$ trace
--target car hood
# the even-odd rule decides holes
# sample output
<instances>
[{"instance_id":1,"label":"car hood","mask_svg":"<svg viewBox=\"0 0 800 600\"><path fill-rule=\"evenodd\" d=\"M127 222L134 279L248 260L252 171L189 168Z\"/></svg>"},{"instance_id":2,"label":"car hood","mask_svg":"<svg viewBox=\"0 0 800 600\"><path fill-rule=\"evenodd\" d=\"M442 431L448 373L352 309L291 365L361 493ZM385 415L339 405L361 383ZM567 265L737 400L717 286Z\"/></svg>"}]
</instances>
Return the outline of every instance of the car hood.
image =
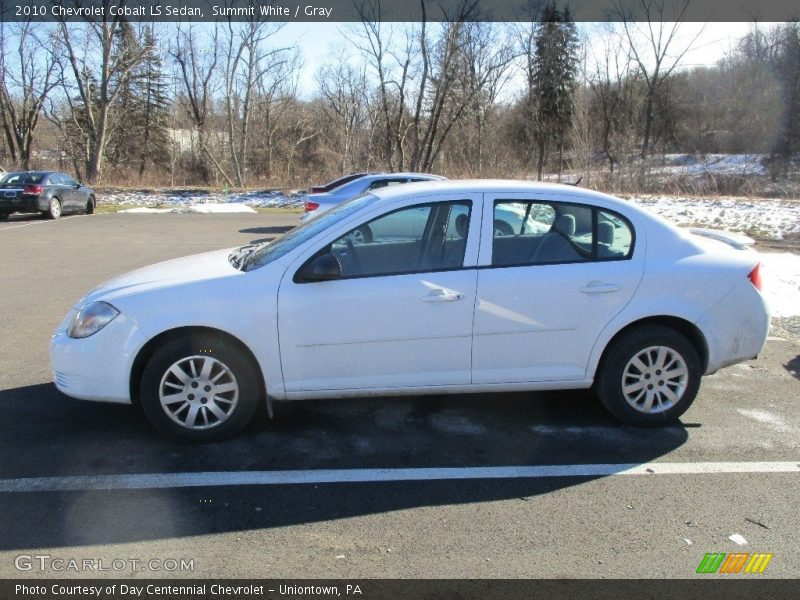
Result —
<instances>
[{"instance_id":1,"label":"car hood","mask_svg":"<svg viewBox=\"0 0 800 600\"><path fill-rule=\"evenodd\" d=\"M164 287L175 286L224 277L245 276L243 272L233 267L227 258L235 248L229 248L166 261L132 271L116 277L104 283L75 304L76 309L90 302L101 300L109 302L122 297Z\"/></svg>"}]
</instances>

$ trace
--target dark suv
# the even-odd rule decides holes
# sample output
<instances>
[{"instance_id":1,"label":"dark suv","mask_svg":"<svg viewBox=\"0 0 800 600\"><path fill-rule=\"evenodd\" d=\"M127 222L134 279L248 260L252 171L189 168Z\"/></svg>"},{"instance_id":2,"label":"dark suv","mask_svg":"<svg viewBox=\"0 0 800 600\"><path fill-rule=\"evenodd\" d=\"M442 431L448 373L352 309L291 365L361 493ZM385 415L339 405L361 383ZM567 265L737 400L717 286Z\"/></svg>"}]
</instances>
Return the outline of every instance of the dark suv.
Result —
<instances>
[{"instance_id":1,"label":"dark suv","mask_svg":"<svg viewBox=\"0 0 800 600\"><path fill-rule=\"evenodd\" d=\"M0 181L0 220L6 220L11 213L39 213L51 219L58 219L62 213L71 212L93 213L96 206L96 198L93 190L65 174L56 172L15 172L4 175Z\"/></svg>"}]
</instances>

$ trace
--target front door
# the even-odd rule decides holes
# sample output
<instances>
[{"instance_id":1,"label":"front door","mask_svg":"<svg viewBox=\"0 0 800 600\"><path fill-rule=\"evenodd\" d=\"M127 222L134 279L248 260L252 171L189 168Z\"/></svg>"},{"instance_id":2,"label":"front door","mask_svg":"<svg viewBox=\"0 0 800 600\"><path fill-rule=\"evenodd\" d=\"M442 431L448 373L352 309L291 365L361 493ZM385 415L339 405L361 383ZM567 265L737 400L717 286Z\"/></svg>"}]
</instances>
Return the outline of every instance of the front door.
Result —
<instances>
[{"instance_id":1,"label":"front door","mask_svg":"<svg viewBox=\"0 0 800 600\"><path fill-rule=\"evenodd\" d=\"M341 278L327 281L301 281L296 278L302 267L288 270L279 289L278 319L282 369L287 392L382 389L466 384L470 382L472 322L477 272L473 265L477 257L477 245L465 268L466 245L471 231L470 221L481 217L474 214L475 196L443 201L430 201L392 211L352 229L369 230L368 241L355 245L350 231L319 250L308 260L325 253L333 254L341 266Z\"/></svg>"}]
</instances>

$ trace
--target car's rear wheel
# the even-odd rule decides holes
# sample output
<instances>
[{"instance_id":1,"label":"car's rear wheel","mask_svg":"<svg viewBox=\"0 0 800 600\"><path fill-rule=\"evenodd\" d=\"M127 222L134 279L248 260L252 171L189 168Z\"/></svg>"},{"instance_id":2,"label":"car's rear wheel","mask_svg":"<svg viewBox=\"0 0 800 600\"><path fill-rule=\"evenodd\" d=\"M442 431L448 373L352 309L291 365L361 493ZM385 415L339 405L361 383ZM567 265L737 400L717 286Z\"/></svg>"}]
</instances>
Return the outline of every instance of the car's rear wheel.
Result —
<instances>
[{"instance_id":1,"label":"car's rear wheel","mask_svg":"<svg viewBox=\"0 0 800 600\"><path fill-rule=\"evenodd\" d=\"M88 215L93 214L95 211L95 200L92 196L87 202L85 209L85 213Z\"/></svg>"},{"instance_id":2,"label":"car's rear wheel","mask_svg":"<svg viewBox=\"0 0 800 600\"><path fill-rule=\"evenodd\" d=\"M600 366L596 379L596 391L603 405L619 420L634 425L656 425L675 420L689 408L698 392L702 370L701 363L697 350L685 336L667 327L653 325L635 329L622 335L608 350Z\"/></svg>"},{"instance_id":3,"label":"car's rear wheel","mask_svg":"<svg viewBox=\"0 0 800 600\"><path fill-rule=\"evenodd\" d=\"M161 432L196 441L216 441L226 439L239 433L251 420L257 407L260 391L256 367L240 350L226 340L210 335L196 334L167 341L154 352L143 371L140 392L141 403L148 420Z\"/></svg>"},{"instance_id":4,"label":"car's rear wheel","mask_svg":"<svg viewBox=\"0 0 800 600\"><path fill-rule=\"evenodd\" d=\"M10 215L9 213L0 213L0 221L4 221L8 219Z\"/></svg>"},{"instance_id":5,"label":"car's rear wheel","mask_svg":"<svg viewBox=\"0 0 800 600\"><path fill-rule=\"evenodd\" d=\"M50 219L54 220L60 218L62 211L62 207L59 199L54 197L49 202L47 211L45 212L45 216Z\"/></svg>"}]
</instances>

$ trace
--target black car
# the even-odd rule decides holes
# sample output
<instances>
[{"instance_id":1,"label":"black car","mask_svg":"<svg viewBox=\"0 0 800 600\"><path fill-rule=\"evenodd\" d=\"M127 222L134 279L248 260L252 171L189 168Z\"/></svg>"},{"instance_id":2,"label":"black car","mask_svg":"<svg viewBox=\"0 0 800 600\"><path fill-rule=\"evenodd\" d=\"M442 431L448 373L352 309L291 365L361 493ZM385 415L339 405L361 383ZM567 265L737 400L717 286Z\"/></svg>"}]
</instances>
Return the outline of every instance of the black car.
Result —
<instances>
[{"instance_id":1,"label":"black car","mask_svg":"<svg viewBox=\"0 0 800 600\"><path fill-rule=\"evenodd\" d=\"M90 214L94 212L96 205L96 197L93 190L65 174L56 172L34 172L15 172L4 175L0 181L0 220L6 220L11 213L39 213L51 219L58 219L62 213L75 212Z\"/></svg>"}]
</instances>

